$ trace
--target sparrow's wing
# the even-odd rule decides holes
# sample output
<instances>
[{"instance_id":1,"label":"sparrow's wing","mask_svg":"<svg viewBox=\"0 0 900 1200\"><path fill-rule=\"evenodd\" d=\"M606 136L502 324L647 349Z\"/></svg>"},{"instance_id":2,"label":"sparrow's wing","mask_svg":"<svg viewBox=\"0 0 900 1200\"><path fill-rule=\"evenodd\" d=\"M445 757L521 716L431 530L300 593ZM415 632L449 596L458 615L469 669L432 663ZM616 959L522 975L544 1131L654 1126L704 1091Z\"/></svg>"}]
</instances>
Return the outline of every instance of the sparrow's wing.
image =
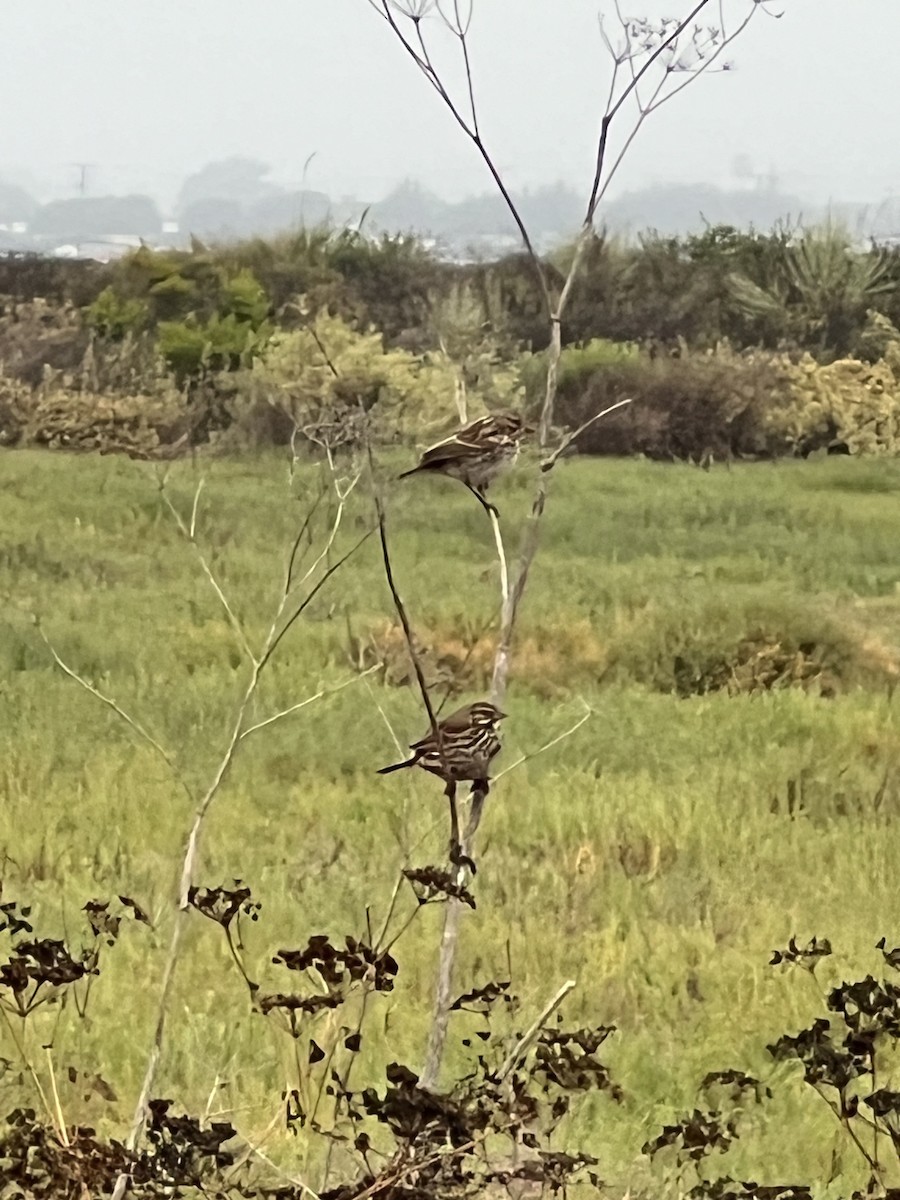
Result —
<instances>
[{"instance_id":1,"label":"sparrow's wing","mask_svg":"<svg viewBox=\"0 0 900 1200\"><path fill-rule=\"evenodd\" d=\"M448 733L453 733L467 728L471 722L471 706L467 705L455 711L445 718L440 721L440 728Z\"/></svg>"},{"instance_id":2,"label":"sparrow's wing","mask_svg":"<svg viewBox=\"0 0 900 1200\"><path fill-rule=\"evenodd\" d=\"M461 441L457 436L431 447L422 454L418 468L434 467L470 458L474 445Z\"/></svg>"},{"instance_id":3,"label":"sparrow's wing","mask_svg":"<svg viewBox=\"0 0 900 1200\"><path fill-rule=\"evenodd\" d=\"M451 735L467 728L470 722L469 712L471 706L465 706L440 721L439 726L440 730ZM432 730L417 742L411 744L410 749L417 750L434 747L436 744Z\"/></svg>"},{"instance_id":4,"label":"sparrow's wing","mask_svg":"<svg viewBox=\"0 0 900 1200\"><path fill-rule=\"evenodd\" d=\"M457 440L465 442L479 442L487 434L493 433L497 427L493 416L488 415L470 422L456 431L453 436Z\"/></svg>"}]
</instances>

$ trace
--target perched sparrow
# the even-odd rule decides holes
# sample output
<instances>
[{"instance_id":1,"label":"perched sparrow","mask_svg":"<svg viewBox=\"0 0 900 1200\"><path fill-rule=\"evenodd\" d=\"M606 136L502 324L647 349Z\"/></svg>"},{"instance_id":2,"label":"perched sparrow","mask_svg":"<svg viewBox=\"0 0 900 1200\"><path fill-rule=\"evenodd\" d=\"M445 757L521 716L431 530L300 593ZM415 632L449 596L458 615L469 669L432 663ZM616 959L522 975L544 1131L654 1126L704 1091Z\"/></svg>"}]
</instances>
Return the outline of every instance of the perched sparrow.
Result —
<instances>
[{"instance_id":1,"label":"perched sparrow","mask_svg":"<svg viewBox=\"0 0 900 1200\"><path fill-rule=\"evenodd\" d=\"M497 516L497 508L487 501L485 494L490 483L505 470L513 465L518 456L521 441L525 435L534 431L519 414L511 412L499 412L468 423L454 434L426 450L417 466L401 474L400 479L421 472L432 472L458 479L472 492L486 510Z\"/></svg>"},{"instance_id":2,"label":"perched sparrow","mask_svg":"<svg viewBox=\"0 0 900 1200\"><path fill-rule=\"evenodd\" d=\"M434 730L411 746L414 755L407 760L379 769L378 774L385 774L416 765L442 779L445 784L445 793L449 802L451 828L450 855L451 863L468 867L474 873L476 864L463 852L456 799L457 783L471 780L473 798L483 801L490 788L488 774L491 762L502 747L495 727L506 715L489 702L480 701L458 710L438 723L436 736Z\"/></svg>"},{"instance_id":3,"label":"perched sparrow","mask_svg":"<svg viewBox=\"0 0 900 1200\"><path fill-rule=\"evenodd\" d=\"M480 701L459 709L437 724L437 738L433 731L410 746L414 756L406 760L380 769L378 774L385 774L408 767L418 766L441 778L447 785L467 780L487 787L490 762L502 748L495 726L507 715L486 701Z\"/></svg>"}]
</instances>

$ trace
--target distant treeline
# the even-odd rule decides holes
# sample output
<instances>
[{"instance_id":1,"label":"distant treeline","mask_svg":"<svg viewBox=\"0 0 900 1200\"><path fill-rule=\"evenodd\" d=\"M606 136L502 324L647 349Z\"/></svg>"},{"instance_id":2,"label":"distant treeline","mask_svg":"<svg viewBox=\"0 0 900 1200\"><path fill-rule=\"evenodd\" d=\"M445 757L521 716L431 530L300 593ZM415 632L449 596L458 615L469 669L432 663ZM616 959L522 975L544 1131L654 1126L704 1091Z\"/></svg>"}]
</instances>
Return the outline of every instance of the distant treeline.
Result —
<instances>
[{"instance_id":1,"label":"distant treeline","mask_svg":"<svg viewBox=\"0 0 900 1200\"><path fill-rule=\"evenodd\" d=\"M185 179L177 195L165 210L150 195L83 195L41 203L23 187L0 180L0 244L24 249L56 239L81 241L116 234L138 236L153 241L196 235L207 239L275 235L291 229L325 223L384 232L416 232L436 240L458 258L483 241L500 245L504 239L517 240L517 230L504 201L494 190L457 200L442 198L413 180L405 180L383 198L349 197L338 199L301 181L287 186L273 183L266 163L239 157L208 163ZM723 223L740 228L768 228L785 217L815 221L828 215L880 237L900 234L900 202L886 201L878 205L843 205L829 210L780 189L775 178L760 177L730 189L703 182L688 184L659 183L606 200L600 215L606 228L631 235L648 227L668 235L693 233ZM552 244L579 227L586 198L563 182L514 191L514 199L528 228L540 244ZM94 193L103 185L102 168L88 178ZM179 234L164 224L174 218Z\"/></svg>"}]
</instances>

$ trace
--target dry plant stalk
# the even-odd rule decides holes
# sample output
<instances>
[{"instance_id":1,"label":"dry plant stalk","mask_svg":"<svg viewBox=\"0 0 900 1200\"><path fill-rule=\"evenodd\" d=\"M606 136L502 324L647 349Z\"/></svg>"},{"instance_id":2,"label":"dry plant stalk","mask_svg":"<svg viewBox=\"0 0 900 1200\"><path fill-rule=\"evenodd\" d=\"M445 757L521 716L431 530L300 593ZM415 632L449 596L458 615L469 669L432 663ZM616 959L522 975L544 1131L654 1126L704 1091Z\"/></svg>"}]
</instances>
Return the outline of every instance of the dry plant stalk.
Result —
<instances>
[{"instance_id":1,"label":"dry plant stalk","mask_svg":"<svg viewBox=\"0 0 900 1200\"><path fill-rule=\"evenodd\" d=\"M291 547L277 604L268 631L259 650L255 653L243 627L195 536L202 480L195 491L189 523L185 521L165 490L168 471L159 477L160 492L179 529L198 557L202 570L225 611L250 666L249 676L239 699L222 755L205 792L197 799L171 755L140 721L131 716L114 698L100 691L61 658L38 624L39 631L57 666L70 678L105 705L155 751L195 805L182 859L177 910L162 975L153 1038L130 1131L125 1144L133 1151L141 1140L164 1046L168 1011L189 910L188 896L195 879L202 830L206 818L231 769L241 742L249 736L372 673L365 672L330 688L320 687L316 693L262 720L247 725L247 715L262 674L287 633L329 580L375 531L370 529L336 560L327 565L343 522L347 500L360 478L359 472L348 480L339 480L333 468L331 482L337 500L334 517L321 549L299 579L295 577L301 543L322 500L324 491L313 499ZM113 1200L122 1200L129 1182L122 1174L112 1192Z\"/></svg>"},{"instance_id":2,"label":"dry plant stalk","mask_svg":"<svg viewBox=\"0 0 900 1200\"><path fill-rule=\"evenodd\" d=\"M600 17L600 34L612 61L611 78L596 148L595 163L586 210L562 287L556 291L538 254L524 220L481 131L469 45L474 0L367 0L478 152L505 203L520 236L538 284L548 324L547 377L538 430L542 469L520 546L517 571L510 587L499 524L493 523L501 573L502 601L501 625L492 676L491 701L501 708L509 680L511 647L519 609L538 546L552 469L579 429L554 450L550 448L562 345L561 322L589 245L595 234L595 220L599 204L645 120L705 71L731 69L721 56L759 10L767 11L763 0L749 0L745 18L731 30L726 29L722 0L696 0L685 18L656 21L625 17L614 0L623 41L614 46ZM446 1036L461 905L452 901L447 904L438 967L435 1004L422 1082L432 1088L437 1082ZM456 42L465 83L459 100L434 62L423 24L433 15ZM632 106L632 122L614 158L609 162L609 133L619 117ZM461 852L469 858L481 815L478 799L473 802ZM711 6L717 10L718 26L700 26L697 19Z\"/></svg>"}]
</instances>

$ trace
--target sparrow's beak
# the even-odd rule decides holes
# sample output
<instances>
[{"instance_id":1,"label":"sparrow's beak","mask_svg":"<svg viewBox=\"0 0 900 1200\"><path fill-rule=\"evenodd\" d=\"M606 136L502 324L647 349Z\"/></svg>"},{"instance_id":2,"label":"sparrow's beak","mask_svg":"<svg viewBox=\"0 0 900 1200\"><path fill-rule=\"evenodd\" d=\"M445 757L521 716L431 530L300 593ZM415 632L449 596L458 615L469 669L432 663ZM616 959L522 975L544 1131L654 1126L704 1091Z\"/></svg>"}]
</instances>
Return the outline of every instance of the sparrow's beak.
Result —
<instances>
[{"instance_id":1,"label":"sparrow's beak","mask_svg":"<svg viewBox=\"0 0 900 1200\"><path fill-rule=\"evenodd\" d=\"M497 714L496 718L498 721L506 718L508 714L497 710Z\"/></svg>"},{"instance_id":2,"label":"sparrow's beak","mask_svg":"<svg viewBox=\"0 0 900 1200\"><path fill-rule=\"evenodd\" d=\"M523 432L526 434L534 434L537 430L537 425L529 423L523 424Z\"/></svg>"}]
</instances>

